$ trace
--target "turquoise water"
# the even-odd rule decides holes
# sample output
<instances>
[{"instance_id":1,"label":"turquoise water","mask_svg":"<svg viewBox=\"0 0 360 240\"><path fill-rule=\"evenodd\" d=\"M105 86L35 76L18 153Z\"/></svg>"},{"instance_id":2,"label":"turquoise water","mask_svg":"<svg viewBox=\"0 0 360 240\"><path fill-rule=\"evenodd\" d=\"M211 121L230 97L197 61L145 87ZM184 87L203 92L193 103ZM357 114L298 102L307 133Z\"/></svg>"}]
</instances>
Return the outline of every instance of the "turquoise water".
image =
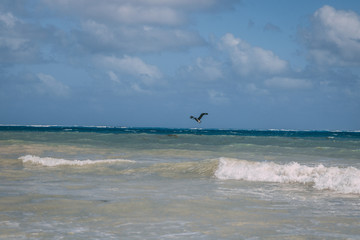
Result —
<instances>
[{"instance_id":1,"label":"turquoise water","mask_svg":"<svg viewBox=\"0 0 360 240\"><path fill-rule=\"evenodd\" d=\"M272 130L268 131L201 129L117 128L107 127L13 126L0 126L0 239L360 239L360 132L299 131Z\"/></svg>"}]
</instances>

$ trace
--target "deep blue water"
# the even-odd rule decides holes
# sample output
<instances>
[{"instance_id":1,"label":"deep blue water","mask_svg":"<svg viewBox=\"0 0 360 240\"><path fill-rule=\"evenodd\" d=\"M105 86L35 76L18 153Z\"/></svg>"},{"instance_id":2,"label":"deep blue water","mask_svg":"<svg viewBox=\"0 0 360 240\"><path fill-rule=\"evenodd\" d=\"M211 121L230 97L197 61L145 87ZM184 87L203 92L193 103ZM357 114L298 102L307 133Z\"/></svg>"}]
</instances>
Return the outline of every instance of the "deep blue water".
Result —
<instances>
[{"instance_id":1,"label":"deep blue water","mask_svg":"<svg viewBox=\"0 0 360 240\"><path fill-rule=\"evenodd\" d=\"M334 137L339 138L349 138L360 139L360 131L329 131L309 130L305 131L301 130L253 130L231 129L212 129L190 128L156 128L146 127L140 128L134 127L108 127L86 126L0 126L0 131L22 131L45 132L88 132L101 133L124 134L155 134L164 135L183 134L206 135L223 135L246 136L268 136L291 137L297 137L304 138L309 137L330 138Z\"/></svg>"}]
</instances>

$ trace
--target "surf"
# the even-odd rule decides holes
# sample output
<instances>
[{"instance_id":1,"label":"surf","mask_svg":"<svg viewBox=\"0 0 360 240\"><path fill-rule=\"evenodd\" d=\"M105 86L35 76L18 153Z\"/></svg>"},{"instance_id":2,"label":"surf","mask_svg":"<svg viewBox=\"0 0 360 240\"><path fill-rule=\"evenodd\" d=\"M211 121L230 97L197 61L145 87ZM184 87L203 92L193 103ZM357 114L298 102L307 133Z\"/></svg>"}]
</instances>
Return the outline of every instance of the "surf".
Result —
<instances>
[{"instance_id":1,"label":"surf","mask_svg":"<svg viewBox=\"0 0 360 240\"><path fill-rule=\"evenodd\" d=\"M118 174L130 175L131 174L153 174L164 177L179 178L198 178L200 177L213 178L224 181L229 180L238 180L252 182L271 182L285 184L290 184L294 183L308 185L318 190L328 190L348 194L360 194L360 169L351 166L346 168L336 167L327 167L322 164L315 166L310 166L293 162L285 164L281 164L273 162L260 162L229 158L222 157L217 159L210 159L199 161L173 162L167 162L151 164L144 166L144 163L126 159L115 159L81 160L75 159L73 160L49 157L42 157L31 155L25 155L18 158L25 164L29 164L38 165L44 167L59 167L63 166L74 167L83 167L96 165L133 163L129 168L119 170Z\"/></svg>"},{"instance_id":2,"label":"surf","mask_svg":"<svg viewBox=\"0 0 360 240\"><path fill-rule=\"evenodd\" d=\"M48 157L40 157L32 155L25 155L18 158L24 163L28 163L47 167L68 166L85 166L99 164L120 163L133 163L136 161L124 159L113 159L91 160L77 160L79 159L71 160Z\"/></svg>"},{"instance_id":3,"label":"surf","mask_svg":"<svg viewBox=\"0 0 360 240\"><path fill-rule=\"evenodd\" d=\"M321 164L313 166L302 165L296 162L292 162L287 164L279 164L272 162L253 162L245 160L226 158L220 158L218 167L215 173L216 178L223 180L240 180L252 182L259 182L292 183L308 184L319 190L329 190L347 194L360 194L360 170L354 167L348 167L344 168L336 167L326 167Z\"/></svg>"}]
</instances>

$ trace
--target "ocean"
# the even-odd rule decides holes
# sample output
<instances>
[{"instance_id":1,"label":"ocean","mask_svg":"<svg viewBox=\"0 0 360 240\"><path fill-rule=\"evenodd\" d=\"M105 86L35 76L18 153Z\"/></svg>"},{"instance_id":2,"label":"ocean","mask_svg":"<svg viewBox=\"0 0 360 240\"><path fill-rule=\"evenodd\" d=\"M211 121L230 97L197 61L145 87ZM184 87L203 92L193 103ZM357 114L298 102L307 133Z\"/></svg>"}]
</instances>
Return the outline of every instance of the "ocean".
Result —
<instances>
[{"instance_id":1,"label":"ocean","mask_svg":"<svg viewBox=\"0 0 360 240\"><path fill-rule=\"evenodd\" d=\"M192 129L56 126L0 126L0 239L360 239L360 132L326 131L248 130Z\"/></svg>"}]
</instances>

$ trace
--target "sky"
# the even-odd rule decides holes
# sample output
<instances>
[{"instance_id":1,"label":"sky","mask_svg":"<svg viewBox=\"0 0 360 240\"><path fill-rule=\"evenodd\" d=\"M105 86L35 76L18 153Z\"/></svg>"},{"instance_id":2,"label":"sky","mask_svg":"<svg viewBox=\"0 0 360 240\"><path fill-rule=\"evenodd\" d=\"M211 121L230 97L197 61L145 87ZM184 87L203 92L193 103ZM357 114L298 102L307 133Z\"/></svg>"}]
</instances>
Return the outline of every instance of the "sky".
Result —
<instances>
[{"instance_id":1,"label":"sky","mask_svg":"<svg viewBox=\"0 0 360 240\"><path fill-rule=\"evenodd\" d=\"M326 130L360 130L360 0L301 0L101 0L0 0L0 124L35 125L88 125L138 127L268 129ZM200 125L188 116L208 112Z\"/></svg>"}]
</instances>

